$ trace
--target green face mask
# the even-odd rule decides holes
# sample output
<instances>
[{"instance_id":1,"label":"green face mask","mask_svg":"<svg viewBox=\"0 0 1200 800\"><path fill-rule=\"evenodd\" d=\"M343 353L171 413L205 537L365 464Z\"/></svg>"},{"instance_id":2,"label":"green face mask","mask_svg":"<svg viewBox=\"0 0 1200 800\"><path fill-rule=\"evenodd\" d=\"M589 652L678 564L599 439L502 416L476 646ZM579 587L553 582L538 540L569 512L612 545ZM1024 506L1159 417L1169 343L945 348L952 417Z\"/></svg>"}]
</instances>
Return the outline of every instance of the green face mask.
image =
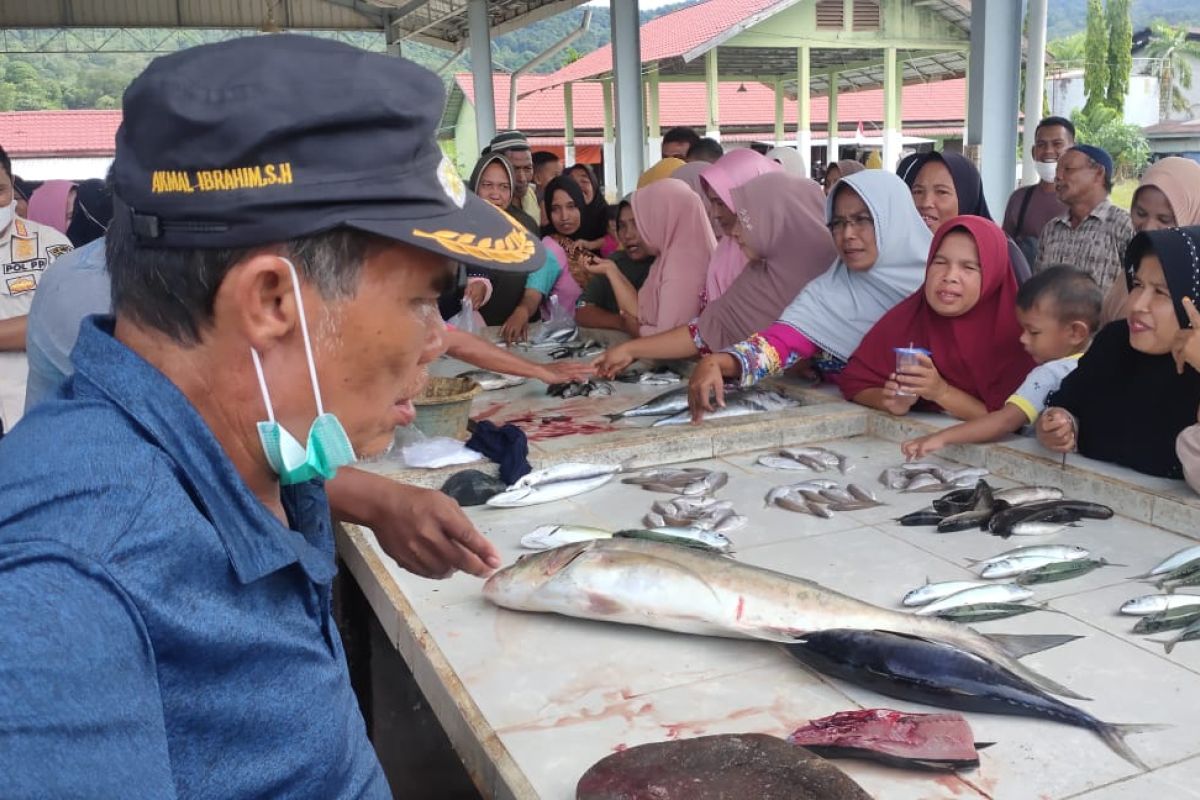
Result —
<instances>
[{"instance_id":1,"label":"green face mask","mask_svg":"<svg viewBox=\"0 0 1200 800\"><path fill-rule=\"evenodd\" d=\"M311 424L306 445L302 446L293 435L276 422L259 355L253 347L251 352L269 420L257 422L258 435L269 465L278 474L280 484L285 486L309 481L319 477L327 480L334 477L339 467L353 463L357 460L348 436L335 414L324 412L296 269L288 259L282 259L288 266L291 273L311 383L318 415Z\"/></svg>"}]
</instances>

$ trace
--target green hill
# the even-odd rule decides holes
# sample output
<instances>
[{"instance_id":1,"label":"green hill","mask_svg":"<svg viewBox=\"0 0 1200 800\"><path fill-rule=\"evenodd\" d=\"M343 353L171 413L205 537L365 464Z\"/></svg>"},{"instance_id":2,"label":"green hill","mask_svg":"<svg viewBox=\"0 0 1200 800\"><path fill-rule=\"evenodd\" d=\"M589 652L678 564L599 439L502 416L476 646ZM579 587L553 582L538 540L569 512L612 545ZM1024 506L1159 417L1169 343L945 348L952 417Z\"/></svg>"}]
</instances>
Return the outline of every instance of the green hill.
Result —
<instances>
[{"instance_id":1,"label":"green hill","mask_svg":"<svg viewBox=\"0 0 1200 800\"><path fill-rule=\"evenodd\" d=\"M1132 0L1132 17L1135 30L1148 26L1151 21L1161 19L1174 26L1187 25L1200 27L1200 4L1193 0ZM1083 31L1086 19L1087 0L1049 0L1047 18L1048 38L1052 40Z\"/></svg>"},{"instance_id":2,"label":"green hill","mask_svg":"<svg viewBox=\"0 0 1200 800\"><path fill-rule=\"evenodd\" d=\"M155 57L149 54L102 52L98 53L0 53L0 111L58 109L117 108L126 85ZM577 8L493 40L493 63L498 70L513 71L578 27L583 14L583 8ZM611 38L609 9L596 7L587 35L539 68L540 73L558 69L570 60L607 44ZM441 67L448 56L447 52L431 46L405 43L402 47L405 57L431 68ZM361 48L383 51L384 43L381 35L364 33L347 37ZM33 47L34 37L31 31L10 30L4 33L13 48ZM699 0L690 0L643 12L640 19L645 22ZM141 31L140 41L161 39L166 30ZM89 31L82 34L100 39L114 35L118 41L123 34L110 31ZM222 35L214 32L199 32L193 37L202 41L216 40ZM464 56L454 68L463 71L470 65Z\"/></svg>"}]
</instances>

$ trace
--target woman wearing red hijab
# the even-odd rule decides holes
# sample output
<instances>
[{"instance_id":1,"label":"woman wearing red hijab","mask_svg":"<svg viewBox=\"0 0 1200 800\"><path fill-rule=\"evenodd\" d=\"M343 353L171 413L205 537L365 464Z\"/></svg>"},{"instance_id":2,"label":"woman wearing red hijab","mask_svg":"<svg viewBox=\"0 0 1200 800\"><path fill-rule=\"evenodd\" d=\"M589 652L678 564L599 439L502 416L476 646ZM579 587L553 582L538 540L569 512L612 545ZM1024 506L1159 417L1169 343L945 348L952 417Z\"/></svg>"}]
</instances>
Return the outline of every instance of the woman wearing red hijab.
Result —
<instances>
[{"instance_id":1,"label":"woman wearing red hijab","mask_svg":"<svg viewBox=\"0 0 1200 800\"><path fill-rule=\"evenodd\" d=\"M900 416L911 410L940 410L968 421L1000 408L1035 365L1019 341L1022 332L1014 310L1018 287L1010 265L1006 235L992 222L981 217L963 215L945 221L934 236L923 287L883 316L861 342L842 374L840 388L847 399ZM911 347L929 350L930 356L918 356L919 363L897 372L895 348Z\"/></svg>"}]
</instances>

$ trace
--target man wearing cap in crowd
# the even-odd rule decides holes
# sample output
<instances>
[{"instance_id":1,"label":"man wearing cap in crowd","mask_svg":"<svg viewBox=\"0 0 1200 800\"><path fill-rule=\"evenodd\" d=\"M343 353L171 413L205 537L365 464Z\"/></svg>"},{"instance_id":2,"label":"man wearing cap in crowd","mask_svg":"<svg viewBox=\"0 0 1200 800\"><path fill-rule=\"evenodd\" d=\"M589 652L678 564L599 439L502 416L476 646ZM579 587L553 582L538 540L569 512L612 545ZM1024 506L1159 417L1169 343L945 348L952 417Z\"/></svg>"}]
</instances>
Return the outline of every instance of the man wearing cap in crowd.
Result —
<instances>
[{"instance_id":1,"label":"man wearing cap in crowd","mask_svg":"<svg viewBox=\"0 0 1200 800\"><path fill-rule=\"evenodd\" d=\"M518 130L499 132L483 151L483 155L494 153L502 154L512 167L514 180L512 206L518 208L535 223L541 217L535 188L533 187L534 167L532 150L525 135Z\"/></svg>"},{"instance_id":2,"label":"man wearing cap in crowd","mask_svg":"<svg viewBox=\"0 0 1200 800\"><path fill-rule=\"evenodd\" d=\"M1105 292L1121 274L1123 255L1133 235L1130 214L1114 205L1108 200L1112 187L1113 162L1108 153L1102 149L1091 145L1075 145L1067 150L1057 161L1055 189L1059 200L1069 208L1067 212L1050 220L1041 231L1034 273L1054 264L1069 264L1091 275Z\"/></svg>"},{"instance_id":3,"label":"man wearing cap in crowd","mask_svg":"<svg viewBox=\"0 0 1200 800\"><path fill-rule=\"evenodd\" d=\"M545 254L527 232L468 191L433 141L444 94L438 77L408 62L314 37L275 35L207 45L158 58L126 90L114 164L115 214L106 238L114 315L87 318L73 353L75 374L53 399L36 406L0 444L0 743L0 797L391 797L350 686L342 645L329 606L336 566L324 482L357 457L379 454L391 443L394 426L410 422L426 364L444 349L436 298L450 276L449 260L523 272L543 263Z\"/></svg>"}]
</instances>

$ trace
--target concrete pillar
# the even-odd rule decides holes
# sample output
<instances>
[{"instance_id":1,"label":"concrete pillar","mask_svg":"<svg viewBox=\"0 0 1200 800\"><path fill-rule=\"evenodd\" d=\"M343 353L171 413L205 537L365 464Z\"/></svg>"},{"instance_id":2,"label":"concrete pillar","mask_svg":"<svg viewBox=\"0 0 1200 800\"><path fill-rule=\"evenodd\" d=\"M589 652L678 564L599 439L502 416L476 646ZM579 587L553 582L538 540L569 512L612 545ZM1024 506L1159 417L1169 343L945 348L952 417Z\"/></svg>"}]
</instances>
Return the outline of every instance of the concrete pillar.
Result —
<instances>
[{"instance_id":1,"label":"concrete pillar","mask_svg":"<svg viewBox=\"0 0 1200 800\"><path fill-rule=\"evenodd\" d=\"M718 93L719 79L717 49L715 48L705 53L705 74L707 110L706 136L720 142L719 111Z\"/></svg>"},{"instance_id":2,"label":"concrete pillar","mask_svg":"<svg viewBox=\"0 0 1200 800\"><path fill-rule=\"evenodd\" d=\"M657 63L651 65L648 71L647 93L648 99L648 124L646 154L646 164L656 163L659 159L661 153L662 137L660 114L660 95L659 68Z\"/></svg>"},{"instance_id":3,"label":"concrete pillar","mask_svg":"<svg viewBox=\"0 0 1200 800\"><path fill-rule=\"evenodd\" d=\"M801 46L797 52L797 148L807 165L812 163L811 106L811 65L810 60L811 50L810 46Z\"/></svg>"},{"instance_id":4,"label":"concrete pillar","mask_svg":"<svg viewBox=\"0 0 1200 800\"><path fill-rule=\"evenodd\" d=\"M614 79L616 98L616 136L619 147L616 152L617 188L621 195L633 191L644 168L644 145L645 127L641 73L639 17L638 0L611 0L610 5Z\"/></svg>"},{"instance_id":5,"label":"concrete pillar","mask_svg":"<svg viewBox=\"0 0 1200 800\"><path fill-rule=\"evenodd\" d=\"M1026 87L1025 96L1022 153L1022 184L1033 185L1039 181L1035 171L1032 149L1035 140L1036 124L1041 118L1044 88L1047 23L1047 0L1029 0L1027 10Z\"/></svg>"},{"instance_id":6,"label":"concrete pillar","mask_svg":"<svg viewBox=\"0 0 1200 800\"><path fill-rule=\"evenodd\" d=\"M606 198L610 203L615 202L618 197L616 159L614 132L613 89L611 81L605 79L602 83L602 93L604 112L603 151L603 178Z\"/></svg>"},{"instance_id":7,"label":"concrete pillar","mask_svg":"<svg viewBox=\"0 0 1200 800\"><path fill-rule=\"evenodd\" d=\"M1015 122L1019 105L1019 68L1021 56L1021 4L1003 0L974 0L971 9L971 41L969 90L974 95L970 99L969 134L974 133L980 146L980 166L985 196L989 206L998 213L1004 208L1016 181L1017 128Z\"/></svg>"},{"instance_id":8,"label":"concrete pillar","mask_svg":"<svg viewBox=\"0 0 1200 800\"><path fill-rule=\"evenodd\" d=\"M573 83L568 82L563 85L564 111L564 169L576 163L575 140L575 133L573 117L574 106L573 99Z\"/></svg>"},{"instance_id":9,"label":"concrete pillar","mask_svg":"<svg viewBox=\"0 0 1200 800\"><path fill-rule=\"evenodd\" d=\"M785 121L784 112L785 94L783 82L777 79L774 86L775 94L774 119L774 138L776 146L783 146L785 134Z\"/></svg>"},{"instance_id":10,"label":"concrete pillar","mask_svg":"<svg viewBox=\"0 0 1200 800\"><path fill-rule=\"evenodd\" d=\"M884 123L882 157L884 170L894 171L899 159L901 144L901 132L900 97L902 89L902 83L900 79L897 51L894 46L885 49L884 76Z\"/></svg>"},{"instance_id":11,"label":"concrete pillar","mask_svg":"<svg viewBox=\"0 0 1200 800\"><path fill-rule=\"evenodd\" d=\"M839 87L839 77L837 73L832 73L829 78L830 86L828 97L827 152L827 164L838 160L838 150L840 146L838 109Z\"/></svg>"},{"instance_id":12,"label":"concrete pillar","mask_svg":"<svg viewBox=\"0 0 1200 800\"><path fill-rule=\"evenodd\" d=\"M486 0L469 0L468 17L471 68L474 86L477 141L481 149L489 143L496 133L496 121L494 91L492 79L492 56L490 38L490 26Z\"/></svg>"}]
</instances>

